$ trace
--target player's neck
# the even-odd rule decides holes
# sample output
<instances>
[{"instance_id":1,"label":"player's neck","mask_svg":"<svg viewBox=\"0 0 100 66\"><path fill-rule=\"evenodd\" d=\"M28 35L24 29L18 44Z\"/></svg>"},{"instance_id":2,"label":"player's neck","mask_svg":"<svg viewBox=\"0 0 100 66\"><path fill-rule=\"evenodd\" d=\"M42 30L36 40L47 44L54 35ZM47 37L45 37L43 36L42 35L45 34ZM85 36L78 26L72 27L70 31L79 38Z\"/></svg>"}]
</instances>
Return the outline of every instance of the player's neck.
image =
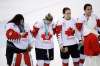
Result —
<instances>
[{"instance_id":1,"label":"player's neck","mask_svg":"<svg viewBox=\"0 0 100 66\"><path fill-rule=\"evenodd\" d=\"M91 16L91 13L90 15L86 14L83 15L87 18L88 21Z\"/></svg>"}]
</instances>

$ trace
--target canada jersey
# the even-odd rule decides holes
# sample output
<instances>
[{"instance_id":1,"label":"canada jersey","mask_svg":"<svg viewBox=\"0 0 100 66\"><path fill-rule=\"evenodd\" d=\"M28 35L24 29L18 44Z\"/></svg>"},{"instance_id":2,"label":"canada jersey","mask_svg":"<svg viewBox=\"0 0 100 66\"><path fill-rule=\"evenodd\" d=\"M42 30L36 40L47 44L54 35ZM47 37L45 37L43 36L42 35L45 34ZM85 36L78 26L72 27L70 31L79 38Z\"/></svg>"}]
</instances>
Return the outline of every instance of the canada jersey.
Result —
<instances>
[{"instance_id":1,"label":"canada jersey","mask_svg":"<svg viewBox=\"0 0 100 66\"><path fill-rule=\"evenodd\" d=\"M64 45L64 46L68 46L73 45L78 43L78 40L76 36L76 32L75 21L74 19L69 20L65 20L63 17L63 19L59 21L57 25L62 25L61 37L60 38L60 43Z\"/></svg>"},{"instance_id":2,"label":"canada jersey","mask_svg":"<svg viewBox=\"0 0 100 66\"><path fill-rule=\"evenodd\" d=\"M49 24L48 25L44 23L44 20L37 22L34 24L34 27L37 27L39 29L37 34L35 38L35 47L38 48L46 49L50 49L54 47L53 38L53 25L54 27L53 23Z\"/></svg>"},{"instance_id":3,"label":"canada jersey","mask_svg":"<svg viewBox=\"0 0 100 66\"><path fill-rule=\"evenodd\" d=\"M8 39L7 40L13 43L17 48L21 49L25 49L29 46L27 45L32 43L31 37L32 38L28 28L27 28L25 29L28 34L27 37L21 38L20 40L16 40L10 39L12 40ZM6 31L10 29L11 29L18 33L19 34L21 34L19 29L18 26L17 26L13 23L7 23L6 27Z\"/></svg>"}]
</instances>

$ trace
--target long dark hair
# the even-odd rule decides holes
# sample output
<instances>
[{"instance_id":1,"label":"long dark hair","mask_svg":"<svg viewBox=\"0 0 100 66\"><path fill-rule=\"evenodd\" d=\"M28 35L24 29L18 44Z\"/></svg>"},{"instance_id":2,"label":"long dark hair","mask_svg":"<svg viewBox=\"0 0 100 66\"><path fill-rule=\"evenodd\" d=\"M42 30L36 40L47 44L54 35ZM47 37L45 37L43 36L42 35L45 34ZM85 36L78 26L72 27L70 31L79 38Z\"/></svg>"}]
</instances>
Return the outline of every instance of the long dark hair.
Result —
<instances>
[{"instance_id":1,"label":"long dark hair","mask_svg":"<svg viewBox=\"0 0 100 66\"><path fill-rule=\"evenodd\" d=\"M7 23L13 23L18 26L18 27L20 30L20 32L25 32L24 25L24 18L22 14L16 14L13 19L12 19Z\"/></svg>"}]
</instances>

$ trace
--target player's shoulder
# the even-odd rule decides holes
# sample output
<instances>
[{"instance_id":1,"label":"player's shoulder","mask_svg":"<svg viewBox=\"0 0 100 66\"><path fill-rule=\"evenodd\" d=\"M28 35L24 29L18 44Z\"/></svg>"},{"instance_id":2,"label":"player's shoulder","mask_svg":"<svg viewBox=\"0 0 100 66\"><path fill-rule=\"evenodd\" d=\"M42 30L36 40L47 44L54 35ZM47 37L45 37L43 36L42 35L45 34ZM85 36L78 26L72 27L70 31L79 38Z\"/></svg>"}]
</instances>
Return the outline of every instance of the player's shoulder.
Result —
<instances>
[{"instance_id":1,"label":"player's shoulder","mask_svg":"<svg viewBox=\"0 0 100 66\"><path fill-rule=\"evenodd\" d=\"M41 27L43 24L43 20L39 20L35 22L34 25L36 27Z\"/></svg>"},{"instance_id":2,"label":"player's shoulder","mask_svg":"<svg viewBox=\"0 0 100 66\"><path fill-rule=\"evenodd\" d=\"M16 25L12 22L8 22L6 25L6 27L15 27Z\"/></svg>"},{"instance_id":3,"label":"player's shoulder","mask_svg":"<svg viewBox=\"0 0 100 66\"><path fill-rule=\"evenodd\" d=\"M77 22L85 22L86 18L84 14L82 14L77 17Z\"/></svg>"},{"instance_id":4,"label":"player's shoulder","mask_svg":"<svg viewBox=\"0 0 100 66\"><path fill-rule=\"evenodd\" d=\"M8 22L6 25L12 26L16 25L12 22Z\"/></svg>"},{"instance_id":5,"label":"player's shoulder","mask_svg":"<svg viewBox=\"0 0 100 66\"><path fill-rule=\"evenodd\" d=\"M71 18L71 21L76 22L76 19L75 18Z\"/></svg>"},{"instance_id":6,"label":"player's shoulder","mask_svg":"<svg viewBox=\"0 0 100 66\"><path fill-rule=\"evenodd\" d=\"M81 20L85 18L84 14L82 14L78 16L78 17L76 18Z\"/></svg>"},{"instance_id":7,"label":"player's shoulder","mask_svg":"<svg viewBox=\"0 0 100 66\"><path fill-rule=\"evenodd\" d=\"M93 13L92 16L93 18L94 16L97 20L99 17L98 15Z\"/></svg>"},{"instance_id":8,"label":"player's shoulder","mask_svg":"<svg viewBox=\"0 0 100 66\"><path fill-rule=\"evenodd\" d=\"M57 25L62 25L65 21L65 19L64 18L60 18L57 22Z\"/></svg>"}]
</instances>

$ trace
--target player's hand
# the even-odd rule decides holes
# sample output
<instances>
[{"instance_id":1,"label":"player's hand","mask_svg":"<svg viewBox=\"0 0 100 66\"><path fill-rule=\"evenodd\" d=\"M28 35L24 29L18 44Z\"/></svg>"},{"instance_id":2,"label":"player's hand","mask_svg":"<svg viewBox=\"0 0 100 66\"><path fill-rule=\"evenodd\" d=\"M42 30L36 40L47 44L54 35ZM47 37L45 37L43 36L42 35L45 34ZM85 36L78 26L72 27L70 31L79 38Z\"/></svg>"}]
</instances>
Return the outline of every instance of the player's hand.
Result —
<instances>
[{"instance_id":1,"label":"player's hand","mask_svg":"<svg viewBox=\"0 0 100 66\"><path fill-rule=\"evenodd\" d=\"M68 48L66 47L64 47L60 45L60 48L61 52L65 52L64 53L68 52Z\"/></svg>"},{"instance_id":2,"label":"player's hand","mask_svg":"<svg viewBox=\"0 0 100 66\"><path fill-rule=\"evenodd\" d=\"M29 45L27 49L27 51L31 51L33 47L30 45Z\"/></svg>"}]
</instances>

